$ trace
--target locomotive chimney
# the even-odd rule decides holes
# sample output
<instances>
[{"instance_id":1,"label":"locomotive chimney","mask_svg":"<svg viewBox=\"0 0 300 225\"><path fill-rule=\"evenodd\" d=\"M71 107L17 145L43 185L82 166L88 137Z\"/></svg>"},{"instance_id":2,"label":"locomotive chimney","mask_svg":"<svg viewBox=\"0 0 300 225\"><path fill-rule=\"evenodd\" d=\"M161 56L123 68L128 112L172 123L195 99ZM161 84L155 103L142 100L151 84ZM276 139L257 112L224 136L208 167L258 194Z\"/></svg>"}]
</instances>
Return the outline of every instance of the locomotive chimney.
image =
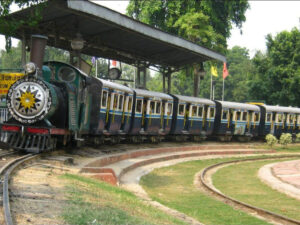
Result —
<instances>
[{"instance_id":1,"label":"locomotive chimney","mask_svg":"<svg viewBox=\"0 0 300 225\"><path fill-rule=\"evenodd\" d=\"M38 35L32 35L31 40L31 48L30 61L36 64L37 70L39 71L38 74L40 75L42 70L44 55L45 51L45 47L48 39L46 36Z\"/></svg>"}]
</instances>

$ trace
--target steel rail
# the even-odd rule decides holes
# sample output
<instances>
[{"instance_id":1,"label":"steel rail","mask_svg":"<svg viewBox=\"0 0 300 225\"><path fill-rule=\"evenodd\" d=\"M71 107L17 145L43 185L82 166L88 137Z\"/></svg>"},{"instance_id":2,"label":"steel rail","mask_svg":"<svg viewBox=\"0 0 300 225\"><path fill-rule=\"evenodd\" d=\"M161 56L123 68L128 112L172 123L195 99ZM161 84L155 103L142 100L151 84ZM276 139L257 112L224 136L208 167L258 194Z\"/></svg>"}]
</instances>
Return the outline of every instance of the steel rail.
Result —
<instances>
[{"instance_id":1,"label":"steel rail","mask_svg":"<svg viewBox=\"0 0 300 225\"><path fill-rule=\"evenodd\" d=\"M300 158L300 154L298 155L292 154L290 155L279 156L275 156L267 157L267 156L249 159L241 159L223 162L211 165L211 166L205 168L201 173L199 177L201 182L204 187L215 195L219 196L220 197L237 205L242 206L249 209L253 210L258 213L256 214L263 215L267 215L271 218L275 220L279 220L284 223L282 224L295 224L300 225L300 221L269 211L246 203L233 198L226 195L220 192L215 188L210 186L206 181L205 178L208 172L213 169L227 164L239 163L246 162L264 160L280 159L289 158L296 158L296 157Z\"/></svg>"},{"instance_id":2,"label":"steel rail","mask_svg":"<svg viewBox=\"0 0 300 225\"><path fill-rule=\"evenodd\" d=\"M20 157L17 158L13 160L8 163L3 167L0 170L0 176L2 176L4 177L3 182L3 208L5 221L6 225L13 225L13 222L11 214L9 199L9 189L8 191L9 183L9 179L12 172L19 166L28 161L37 157L39 155L28 154L27 155Z\"/></svg>"}]
</instances>

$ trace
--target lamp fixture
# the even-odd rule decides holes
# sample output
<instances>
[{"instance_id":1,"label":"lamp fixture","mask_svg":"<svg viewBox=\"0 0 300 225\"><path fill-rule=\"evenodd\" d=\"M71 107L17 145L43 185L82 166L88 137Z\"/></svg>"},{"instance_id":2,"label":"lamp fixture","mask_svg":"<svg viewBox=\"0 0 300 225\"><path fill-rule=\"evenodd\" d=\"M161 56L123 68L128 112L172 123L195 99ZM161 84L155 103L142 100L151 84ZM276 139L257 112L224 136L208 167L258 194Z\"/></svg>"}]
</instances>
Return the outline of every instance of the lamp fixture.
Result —
<instances>
[{"instance_id":1,"label":"lamp fixture","mask_svg":"<svg viewBox=\"0 0 300 225\"><path fill-rule=\"evenodd\" d=\"M71 46L73 50L78 51L82 50L84 46L84 42L85 42L83 39L81 34L79 33L77 33L75 38L71 40Z\"/></svg>"}]
</instances>

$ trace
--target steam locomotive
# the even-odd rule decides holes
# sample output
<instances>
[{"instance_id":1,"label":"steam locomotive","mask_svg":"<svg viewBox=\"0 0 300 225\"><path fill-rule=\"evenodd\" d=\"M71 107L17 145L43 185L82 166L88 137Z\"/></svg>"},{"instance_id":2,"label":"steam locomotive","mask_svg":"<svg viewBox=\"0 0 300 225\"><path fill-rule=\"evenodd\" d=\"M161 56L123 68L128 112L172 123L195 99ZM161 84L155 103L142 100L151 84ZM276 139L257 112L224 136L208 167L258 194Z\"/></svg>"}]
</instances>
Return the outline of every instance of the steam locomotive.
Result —
<instances>
[{"instance_id":1,"label":"steam locomotive","mask_svg":"<svg viewBox=\"0 0 300 225\"><path fill-rule=\"evenodd\" d=\"M123 85L89 76L77 68L68 64L54 61L42 62L47 37L36 35L32 37L31 56L30 63L26 64L25 69L26 75L11 86L7 95L7 105L11 118L0 125L1 141L11 148L36 153L55 149L58 144L64 145L75 144L80 145L85 142L100 146L106 141L118 144L122 139L137 143L147 140L154 142L158 142L163 139L182 141L187 140L200 141L210 137L215 137L222 141L230 141L233 137L243 142L254 138L262 138L269 133L279 136L283 133L297 134L300 129L300 108L273 106L261 104L250 104L221 101L212 101L208 99L162 93L139 89L133 89Z\"/></svg>"}]
</instances>

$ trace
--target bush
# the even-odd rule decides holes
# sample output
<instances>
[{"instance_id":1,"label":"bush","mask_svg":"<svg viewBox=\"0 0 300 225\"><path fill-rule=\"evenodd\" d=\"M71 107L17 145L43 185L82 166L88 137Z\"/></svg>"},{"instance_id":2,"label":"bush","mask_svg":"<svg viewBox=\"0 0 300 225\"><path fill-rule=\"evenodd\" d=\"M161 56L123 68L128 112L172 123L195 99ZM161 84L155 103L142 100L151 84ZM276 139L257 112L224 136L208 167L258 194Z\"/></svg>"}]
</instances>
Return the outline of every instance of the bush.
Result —
<instances>
[{"instance_id":1,"label":"bush","mask_svg":"<svg viewBox=\"0 0 300 225\"><path fill-rule=\"evenodd\" d=\"M267 134L265 139L266 139L267 143L270 147L274 147L272 146L278 143L278 142L277 138L273 135L271 134Z\"/></svg>"},{"instance_id":2,"label":"bush","mask_svg":"<svg viewBox=\"0 0 300 225\"><path fill-rule=\"evenodd\" d=\"M279 142L282 146L286 147L288 144L292 143L292 135L289 133L283 133L280 138Z\"/></svg>"},{"instance_id":3,"label":"bush","mask_svg":"<svg viewBox=\"0 0 300 225\"><path fill-rule=\"evenodd\" d=\"M297 143L300 142L300 133L296 134L296 141Z\"/></svg>"}]
</instances>

